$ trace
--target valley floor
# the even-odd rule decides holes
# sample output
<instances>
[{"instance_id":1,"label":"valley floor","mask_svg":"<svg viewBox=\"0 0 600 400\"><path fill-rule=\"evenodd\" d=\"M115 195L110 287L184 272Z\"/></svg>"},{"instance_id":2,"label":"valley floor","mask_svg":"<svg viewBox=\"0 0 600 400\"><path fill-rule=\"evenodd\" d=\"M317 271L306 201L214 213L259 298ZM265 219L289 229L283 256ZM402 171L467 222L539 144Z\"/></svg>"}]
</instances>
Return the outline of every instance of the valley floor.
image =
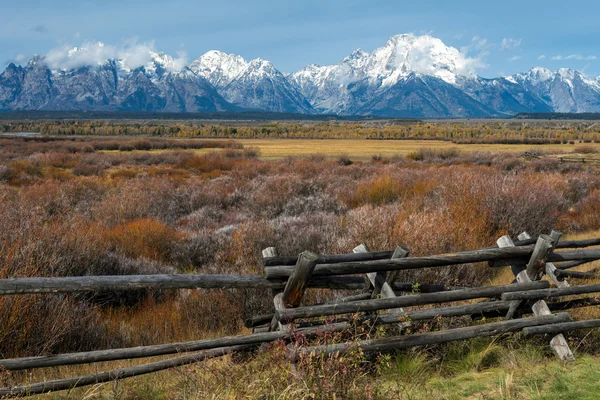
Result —
<instances>
[{"instance_id":1,"label":"valley floor","mask_svg":"<svg viewBox=\"0 0 600 400\"><path fill-rule=\"evenodd\" d=\"M260 149L261 158L268 159L280 159L289 156L307 156L315 154L320 154L330 157L338 157L344 155L355 161L362 160L369 160L374 156L391 157L395 155L406 155L422 149L442 150L447 149L456 149L462 152L488 152L492 153L507 152L519 153L535 148L544 151L556 153L570 153L578 145L562 144L551 144L540 146L521 144L456 144L451 142L438 140L387 140L333 139L240 139L235 141L247 147L255 147ZM600 150L600 143L593 143L588 145Z\"/></svg>"}]
</instances>

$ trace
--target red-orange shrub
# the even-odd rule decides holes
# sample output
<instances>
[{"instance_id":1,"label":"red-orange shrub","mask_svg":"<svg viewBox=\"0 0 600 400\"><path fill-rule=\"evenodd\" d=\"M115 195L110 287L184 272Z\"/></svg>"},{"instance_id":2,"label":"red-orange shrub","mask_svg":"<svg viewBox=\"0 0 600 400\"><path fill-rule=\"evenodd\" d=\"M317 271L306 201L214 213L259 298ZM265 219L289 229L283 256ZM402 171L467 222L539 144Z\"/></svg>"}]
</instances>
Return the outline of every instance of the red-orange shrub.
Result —
<instances>
[{"instance_id":1,"label":"red-orange shrub","mask_svg":"<svg viewBox=\"0 0 600 400\"><path fill-rule=\"evenodd\" d=\"M111 229L107 234L107 238L116 251L128 257L134 258L138 258L142 257L157 260L166 260L174 242L181 236L167 225L156 220L147 218L131 221L127 223L118 225Z\"/></svg>"}]
</instances>

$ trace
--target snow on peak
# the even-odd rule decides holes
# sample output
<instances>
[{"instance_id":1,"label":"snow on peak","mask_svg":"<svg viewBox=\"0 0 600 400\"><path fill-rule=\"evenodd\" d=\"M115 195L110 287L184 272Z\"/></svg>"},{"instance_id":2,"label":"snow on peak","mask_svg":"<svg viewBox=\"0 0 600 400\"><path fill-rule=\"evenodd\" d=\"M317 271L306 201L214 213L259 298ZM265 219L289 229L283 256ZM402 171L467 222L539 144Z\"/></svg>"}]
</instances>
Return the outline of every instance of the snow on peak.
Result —
<instances>
[{"instance_id":1,"label":"snow on peak","mask_svg":"<svg viewBox=\"0 0 600 400\"><path fill-rule=\"evenodd\" d=\"M322 86L327 79L336 80L338 85L347 84L351 82L365 79L373 85L384 87L393 85L413 73L440 78L449 83L456 84L459 77L475 77L477 68L482 66L480 60L469 57L464 53L453 47L447 46L439 39L427 35L419 36L412 34L401 34L390 37L385 45L369 53L359 49L354 51L337 65L322 67L311 65L293 74L295 80L303 80L311 76L317 80L317 85Z\"/></svg>"},{"instance_id":2,"label":"snow on peak","mask_svg":"<svg viewBox=\"0 0 600 400\"><path fill-rule=\"evenodd\" d=\"M44 63L53 70L68 70L85 66L100 66L114 60L121 69L128 72L141 67L154 71L158 65L169 72L177 72L184 68L187 62L185 54L181 53L177 59L155 51L153 43L139 43L135 41L130 41L117 46L108 45L102 42L86 42L79 46L60 46L49 51L44 58Z\"/></svg>"},{"instance_id":3,"label":"snow on peak","mask_svg":"<svg viewBox=\"0 0 600 400\"><path fill-rule=\"evenodd\" d=\"M410 34L402 34L391 37L384 46L373 51L369 56L369 69L368 73L371 78L380 78L384 86L396 83L400 78L413 72L424 75L438 77L449 83L456 83L457 76L474 76L479 60L469 58L454 47L447 46L439 39L427 35L417 36Z\"/></svg>"},{"instance_id":4,"label":"snow on peak","mask_svg":"<svg viewBox=\"0 0 600 400\"><path fill-rule=\"evenodd\" d=\"M224 87L238 76L247 68L249 63L245 61L242 57L234 54L227 54L223 52L215 50L211 50L200 57L190 64L189 68L198 75L203 77L216 87Z\"/></svg>"}]
</instances>

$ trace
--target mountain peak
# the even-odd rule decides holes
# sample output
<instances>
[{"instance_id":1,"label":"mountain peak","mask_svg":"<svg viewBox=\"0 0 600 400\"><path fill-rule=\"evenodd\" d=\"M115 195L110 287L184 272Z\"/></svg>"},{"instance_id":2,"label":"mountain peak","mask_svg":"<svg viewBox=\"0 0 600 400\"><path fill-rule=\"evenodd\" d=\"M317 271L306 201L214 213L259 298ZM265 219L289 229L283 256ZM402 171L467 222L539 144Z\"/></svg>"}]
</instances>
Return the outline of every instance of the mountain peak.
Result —
<instances>
[{"instance_id":1,"label":"mountain peak","mask_svg":"<svg viewBox=\"0 0 600 400\"><path fill-rule=\"evenodd\" d=\"M216 50L211 50L201 56L190 64L189 68L196 74L206 79L217 88L225 87L228 84L247 68L248 64L242 57L234 54L229 54Z\"/></svg>"}]
</instances>

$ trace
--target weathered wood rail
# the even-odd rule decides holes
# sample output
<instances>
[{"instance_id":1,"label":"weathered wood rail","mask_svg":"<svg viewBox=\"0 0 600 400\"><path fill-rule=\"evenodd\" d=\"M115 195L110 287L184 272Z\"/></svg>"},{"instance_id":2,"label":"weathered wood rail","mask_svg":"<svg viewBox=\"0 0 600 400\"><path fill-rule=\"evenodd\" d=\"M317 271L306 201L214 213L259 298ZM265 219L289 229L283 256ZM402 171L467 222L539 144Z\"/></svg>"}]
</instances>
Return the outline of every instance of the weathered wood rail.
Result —
<instances>
[{"instance_id":1,"label":"weathered wood rail","mask_svg":"<svg viewBox=\"0 0 600 400\"><path fill-rule=\"evenodd\" d=\"M259 348L261 344L281 340L294 342L297 333L308 339L327 333L353 329L358 324L395 324L399 331L396 336L321 346L308 346L295 349L296 357L311 352L332 354L358 347L365 351L379 352L522 331L526 335L555 334L550 344L560 358L566 360L575 358L561 332L600 327L600 320L572 321L567 313L552 312L600 305L599 298L578 298L555 302L551 299L600 292L600 284L569 286L565 278L593 278L597 276L596 270L582 272L568 270L600 259L600 249L585 249L594 246L600 246L600 239L574 240L560 240L560 231L533 238L523 232L515 242L506 236L499 239L496 246L481 249L423 257L408 257L409 249L400 245L393 251L370 252L365 245L356 246L353 253L338 255L319 255L306 251L295 257L278 257L275 247L263 250L264 275L175 274L171 275L54 277L0 279L0 295L26 295L60 293L121 291L145 289L159 290L194 289L271 289L273 296L273 312L246 319L245 326L254 330L252 334L165 344L0 360L0 369L12 371L151 357L196 352L146 364L88 375L10 388L0 388L0 397L19 397L88 385L150 373L236 352ZM497 286L457 288L437 284L397 283L398 271L426 268L437 268L486 262L493 267L510 266L515 276L515 283ZM468 316L475 320L485 318L503 318L505 320L417 334L404 334L405 328L419 321ZM322 304L306 304L305 293L312 288L342 290L335 299ZM545 273L551 280L540 280ZM555 249L577 249L559 251Z\"/></svg>"}]
</instances>

